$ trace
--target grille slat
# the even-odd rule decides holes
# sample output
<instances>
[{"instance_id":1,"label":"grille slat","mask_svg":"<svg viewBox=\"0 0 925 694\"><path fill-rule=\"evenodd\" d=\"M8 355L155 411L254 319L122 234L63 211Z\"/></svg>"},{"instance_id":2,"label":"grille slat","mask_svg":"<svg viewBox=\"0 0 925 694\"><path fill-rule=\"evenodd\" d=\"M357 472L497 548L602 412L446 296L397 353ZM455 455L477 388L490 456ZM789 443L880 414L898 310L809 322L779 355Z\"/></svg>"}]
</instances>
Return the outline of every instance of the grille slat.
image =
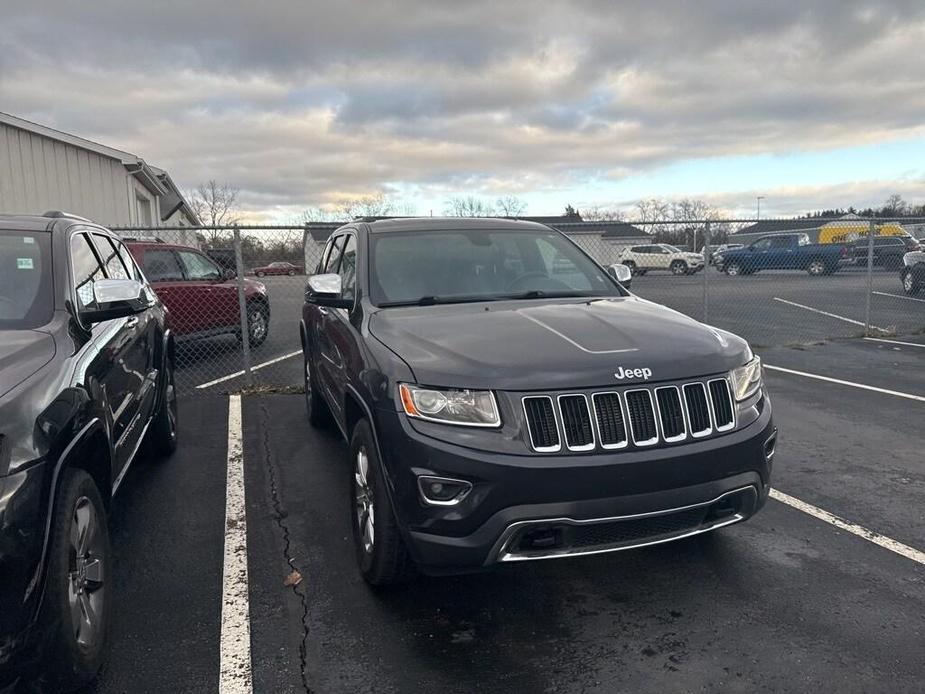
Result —
<instances>
[{"instance_id":1,"label":"grille slat","mask_svg":"<svg viewBox=\"0 0 925 694\"><path fill-rule=\"evenodd\" d=\"M628 442L626 428L619 396L616 392L609 393L598 393L592 396L600 441L601 445L605 448L617 448L626 446Z\"/></svg>"},{"instance_id":2,"label":"grille slat","mask_svg":"<svg viewBox=\"0 0 925 694\"><path fill-rule=\"evenodd\" d=\"M689 422L692 436L696 437L708 434L712 431L712 427L705 387L702 383L685 384L683 387Z\"/></svg>"},{"instance_id":3,"label":"grille slat","mask_svg":"<svg viewBox=\"0 0 925 694\"><path fill-rule=\"evenodd\" d=\"M566 445L571 450L588 450L594 447L594 439L590 414L586 397L582 395L562 395L558 399L562 419Z\"/></svg>"},{"instance_id":4,"label":"grille slat","mask_svg":"<svg viewBox=\"0 0 925 694\"><path fill-rule=\"evenodd\" d=\"M658 441L658 433L650 390L635 390L625 392L628 415L634 441L637 446L652 445Z\"/></svg>"},{"instance_id":5,"label":"grille slat","mask_svg":"<svg viewBox=\"0 0 925 694\"><path fill-rule=\"evenodd\" d=\"M682 405L679 392L676 386L656 388L655 393L658 406L663 435L666 442L679 441L685 439L687 434Z\"/></svg>"},{"instance_id":6,"label":"grille slat","mask_svg":"<svg viewBox=\"0 0 925 694\"><path fill-rule=\"evenodd\" d=\"M552 452L560 449L561 445L552 400L548 395L538 397L531 397L522 399L531 442L535 450L543 452Z\"/></svg>"},{"instance_id":7,"label":"grille slat","mask_svg":"<svg viewBox=\"0 0 925 694\"><path fill-rule=\"evenodd\" d=\"M729 387L726 379L716 379L709 382L708 387L709 387L716 429L718 431L722 431L730 429L734 426L734 415Z\"/></svg>"}]
</instances>

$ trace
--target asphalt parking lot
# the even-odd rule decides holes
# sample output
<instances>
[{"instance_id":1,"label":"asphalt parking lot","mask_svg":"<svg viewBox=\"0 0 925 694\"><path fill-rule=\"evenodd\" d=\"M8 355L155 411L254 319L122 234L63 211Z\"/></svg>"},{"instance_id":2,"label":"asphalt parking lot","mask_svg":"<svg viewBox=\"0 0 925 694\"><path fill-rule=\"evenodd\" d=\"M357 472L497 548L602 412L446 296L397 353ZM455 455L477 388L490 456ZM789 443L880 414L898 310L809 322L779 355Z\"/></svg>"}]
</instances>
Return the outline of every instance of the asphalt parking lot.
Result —
<instances>
[{"instance_id":1,"label":"asphalt parking lot","mask_svg":"<svg viewBox=\"0 0 925 694\"><path fill-rule=\"evenodd\" d=\"M479 575L419 580L398 589L376 592L367 588L354 568L349 525L349 465L340 439L308 427L299 395L252 395L242 397L242 436L247 550L250 675L254 692L458 692L769 691L920 692L925 674L925 536L922 414L925 410L925 337L890 342L857 339L761 351L781 436L775 463L774 489L824 512L821 518L774 499L751 521L687 541L597 557L517 565ZM114 509L113 541L117 557L112 651L93 692L217 692L222 658L223 537L239 525L225 522L229 437L229 397L200 394L183 402L180 451L169 461L148 461L132 470ZM297 585L284 585L293 569L302 577Z\"/></svg>"},{"instance_id":2,"label":"asphalt parking lot","mask_svg":"<svg viewBox=\"0 0 925 694\"><path fill-rule=\"evenodd\" d=\"M636 294L745 337L755 346L767 348L863 335L866 311L867 277L864 269L848 267L828 277L810 277L806 273L789 271L767 271L744 277L731 277L708 269L706 308L704 312L704 274L677 277L661 271L634 278L632 288ZM263 277L270 296L272 315L270 333L266 342L252 353L254 383L273 386L301 385L300 347L298 330L306 277ZM186 392L232 392L244 386L240 345L232 336L185 345L180 356L179 387ZM911 298L903 295L897 271L876 268L872 274L871 323L891 335L917 334L925 330L925 295Z\"/></svg>"}]
</instances>

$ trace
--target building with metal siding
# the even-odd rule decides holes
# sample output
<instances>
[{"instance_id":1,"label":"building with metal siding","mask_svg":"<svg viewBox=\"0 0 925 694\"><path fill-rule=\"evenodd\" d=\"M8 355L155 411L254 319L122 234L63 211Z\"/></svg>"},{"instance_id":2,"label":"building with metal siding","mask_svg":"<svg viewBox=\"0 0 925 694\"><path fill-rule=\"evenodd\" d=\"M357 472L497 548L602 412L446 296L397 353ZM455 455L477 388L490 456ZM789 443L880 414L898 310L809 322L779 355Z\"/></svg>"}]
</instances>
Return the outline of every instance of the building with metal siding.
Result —
<instances>
[{"instance_id":1,"label":"building with metal siding","mask_svg":"<svg viewBox=\"0 0 925 694\"><path fill-rule=\"evenodd\" d=\"M107 226L197 226L198 219L166 171L147 164L141 157L10 115L0 112L0 213L40 214L49 210L60 210L82 216Z\"/></svg>"}]
</instances>

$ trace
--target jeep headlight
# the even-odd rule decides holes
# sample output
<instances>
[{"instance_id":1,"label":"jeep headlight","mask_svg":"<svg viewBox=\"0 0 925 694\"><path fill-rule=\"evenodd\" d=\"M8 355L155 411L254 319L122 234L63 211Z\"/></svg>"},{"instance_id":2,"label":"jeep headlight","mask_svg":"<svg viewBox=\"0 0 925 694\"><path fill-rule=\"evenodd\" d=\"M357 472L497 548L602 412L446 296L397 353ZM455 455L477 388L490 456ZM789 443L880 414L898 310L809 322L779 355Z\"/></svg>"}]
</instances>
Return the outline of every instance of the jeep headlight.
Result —
<instances>
[{"instance_id":1,"label":"jeep headlight","mask_svg":"<svg viewBox=\"0 0 925 694\"><path fill-rule=\"evenodd\" d=\"M406 414L411 417L438 422L468 426L495 427L500 426L500 417L494 396L491 391L460 389L448 389L425 387L409 384L399 384L399 390L401 403Z\"/></svg>"},{"instance_id":2,"label":"jeep headlight","mask_svg":"<svg viewBox=\"0 0 925 694\"><path fill-rule=\"evenodd\" d=\"M730 372L733 389L736 401L742 401L753 395L761 385L761 359L757 356L753 356L746 364L741 367L735 369Z\"/></svg>"}]
</instances>

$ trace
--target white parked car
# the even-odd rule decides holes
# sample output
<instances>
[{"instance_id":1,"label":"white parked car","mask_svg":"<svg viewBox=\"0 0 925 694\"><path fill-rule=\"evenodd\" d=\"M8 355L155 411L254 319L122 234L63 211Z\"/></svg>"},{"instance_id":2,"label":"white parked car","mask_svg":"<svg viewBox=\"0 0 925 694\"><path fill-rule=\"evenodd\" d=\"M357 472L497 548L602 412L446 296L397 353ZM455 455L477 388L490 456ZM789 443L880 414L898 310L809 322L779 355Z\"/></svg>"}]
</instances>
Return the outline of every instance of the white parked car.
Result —
<instances>
[{"instance_id":1,"label":"white parked car","mask_svg":"<svg viewBox=\"0 0 925 694\"><path fill-rule=\"evenodd\" d=\"M652 244L629 247L623 250L620 255L619 262L629 267L634 274L644 274L649 271L656 270L667 270L676 275L692 274L704 268L704 258L702 254L681 250L669 244Z\"/></svg>"}]
</instances>

